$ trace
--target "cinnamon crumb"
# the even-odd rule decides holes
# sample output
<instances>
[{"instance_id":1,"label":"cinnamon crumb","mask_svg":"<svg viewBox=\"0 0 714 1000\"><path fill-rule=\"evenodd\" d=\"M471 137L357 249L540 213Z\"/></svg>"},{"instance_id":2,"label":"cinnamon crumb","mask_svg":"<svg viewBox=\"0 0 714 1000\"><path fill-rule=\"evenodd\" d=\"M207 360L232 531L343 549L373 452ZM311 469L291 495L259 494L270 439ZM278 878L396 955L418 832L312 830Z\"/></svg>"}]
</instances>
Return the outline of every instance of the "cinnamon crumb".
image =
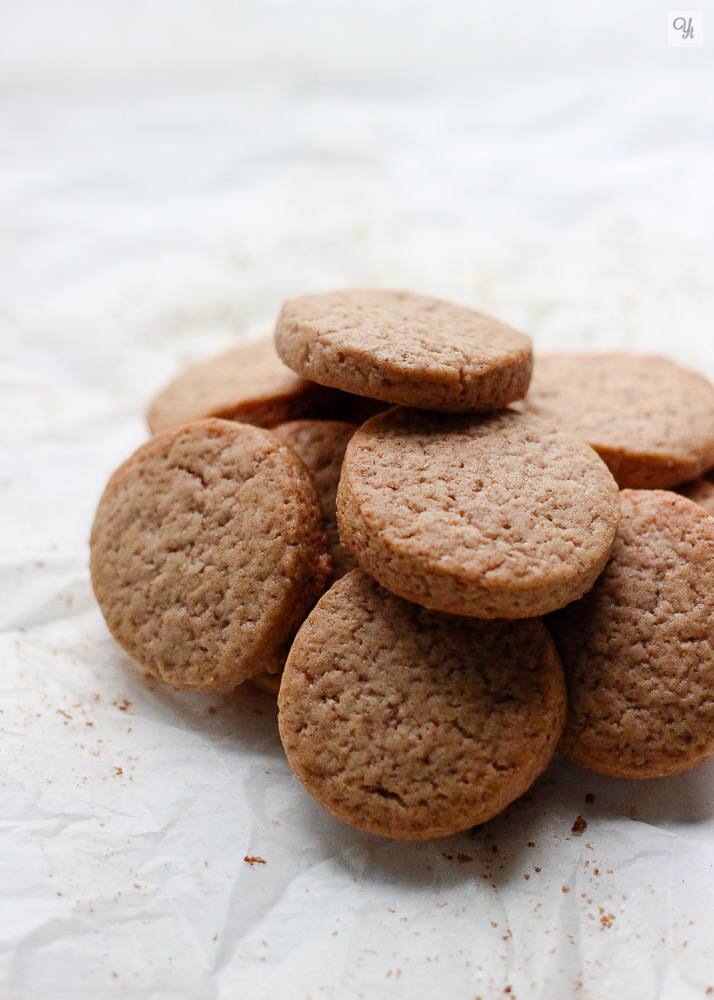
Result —
<instances>
[{"instance_id":1,"label":"cinnamon crumb","mask_svg":"<svg viewBox=\"0 0 714 1000\"><path fill-rule=\"evenodd\" d=\"M584 831L587 827L587 822L582 815L578 815L571 828L571 833L577 836L581 836Z\"/></svg>"}]
</instances>

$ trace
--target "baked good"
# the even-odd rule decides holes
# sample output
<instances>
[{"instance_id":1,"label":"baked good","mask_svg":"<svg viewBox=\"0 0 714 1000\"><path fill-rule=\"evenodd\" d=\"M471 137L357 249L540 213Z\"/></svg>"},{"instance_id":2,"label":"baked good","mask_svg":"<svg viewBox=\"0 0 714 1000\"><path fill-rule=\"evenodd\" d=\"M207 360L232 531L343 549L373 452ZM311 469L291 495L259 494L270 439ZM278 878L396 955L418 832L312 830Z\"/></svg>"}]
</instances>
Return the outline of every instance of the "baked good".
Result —
<instances>
[{"instance_id":1,"label":"baked good","mask_svg":"<svg viewBox=\"0 0 714 1000\"><path fill-rule=\"evenodd\" d=\"M297 453L310 472L321 500L325 518L325 525L333 567L330 583L357 566L354 557L340 542L336 518L336 496L344 454L349 441L357 429L355 425L337 421L302 420L282 424L274 429L274 433Z\"/></svg>"},{"instance_id":2,"label":"baked good","mask_svg":"<svg viewBox=\"0 0 714 1000\"><path fill-rule=\"evenodd\" d=\"M490 819L526 790L549 763L566 715L563 672L550 637L541 621L491 622L441 614L416 606L386 591L364 572L356 569L340 580L322 597L297 634L287 661L278 700L280 733L290 764L310 793L334 816L362 830L402 840L422 840L449 835Z\"/></svg>"},{"instance_id":3,"label":"baked good","mask_svg":"<svg viewBox=\"0 0 714 1000\"><path fill-rule=\"evenodd\" d=\"M304 378L356 394L395 403L442 411L462 412L498 409L526 395L532 366L531 339L496 320L461 306L407 292L382 290L348 290L291 299L283 305L275 332L277 351L286 364Z\"/></svg>"},{"instance_id":4,"label":"baked good","mask_svg":"<svg viewBox=\"0 0 714 1000\"><path fill-rule=\"evenodd\" d=\"M568 690L568 718L559 749L570 760L593 771L617 777L642 778L661 777L687 770L714 754L714 520L693 502L669 491L622 491L622 518L606 569L588 595L546 619L564 663Z\"/></svg>"},{"instance_id":5,"label":"baked good","mask_svg":"<svg viewBox=\"0 0 714 1000\"><path fill-rule=\"evenodd\" d=\"M204 691L228 691L261 670L277 670L282 664L286 645L323 589L331 568L319 499L307 470L293 452L268 431L240 423L211 419L164 431L145 443L113 474L99 504L91 536L91 572L94 591L111 632L124 649L149 672L174 687Z\"/></svg>"},{"instance_id":6,"label":"baked good","mask_svg":"<svg viewBox=\"0 0 714 1000\"><path fill-rule=\"evenodd\" d=\"M619 518L619 492L609 471L591 448L533 417L506 410L494 415L443 415L412 409L394 408L365 422L352 438L346 452L338 494L338 523L342 541L353 553L359 565L395 593L411 601L445 612L487 618L526 618L549 612L579 597L590 588L606 563Z\"/></svg>"},{"instance_id":7,"label":"baked good","mask_svg":"<svg viewBox=\"0 0 714 1000\"><path fill-rule=\"evenodd\" d=\"M705 378L662 357L611 353L607 354L556 354L537 357L525 408L589 443L605 461L621 488L665 489L695 478L714 465L714 388Z\"/></svg>"},{"instance_id":8,"label":"baked good","mask_svg":"<svg viewBox=\"0 0 714 1000\"><path fill-rule=\"evenodd\" d=\"M271 339L242 345L207 361L191 366L181 373L156 396L148 409L147 420L152 433L174 426L209 417L231 419L269 428L283 422L303 417L315 418L332 417L360 422L379 410L378 405L298 377L280 361Z\"/></svg>"}]
</instances>

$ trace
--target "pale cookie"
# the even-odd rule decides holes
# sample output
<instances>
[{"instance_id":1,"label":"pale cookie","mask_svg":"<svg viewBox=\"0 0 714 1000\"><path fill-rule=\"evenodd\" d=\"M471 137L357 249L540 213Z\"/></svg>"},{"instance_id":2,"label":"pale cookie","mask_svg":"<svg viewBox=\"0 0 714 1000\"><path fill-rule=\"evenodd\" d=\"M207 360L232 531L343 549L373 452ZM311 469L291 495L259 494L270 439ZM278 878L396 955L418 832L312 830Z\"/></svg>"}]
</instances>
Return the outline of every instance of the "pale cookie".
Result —
<instances>
[{"instance_id":1,"label":"pale cookie","mask_svg":"<svg viewBox=\"0 0 714 1000\"><path fill-rule=\"evenodd\" d=\"M608 566L588 595L547 619L564 664L568 689L568 720L559 748L567 758L590 770L615 777L646 778L667 776L688 770L714 754L714 520L693 502L668 491L625 491L621 493L622 517Z\"/></svg>"},{"instance_id":2,"label":"pale cookie","mask_svg":"<svg viewBox=\"0 0 714 1000\"><path fill-rule=\"evenodd\" d=\"M291 766L309 791L332 815L364 831L403 840L425 840L449 835L489 820L525 791L546 768L562 730L566 706L562 668L548 632L539 620L486 622L430 611L396 597L358 569L340 580L323 596L300 630L289 655L278 700L280 734Z\"/></svg>"},{"instance_id":3,"label":"pale cookie","mask_svg":"<svg viewBox=\"0 0 714 1000\"><path fill-rule=\"evenodd\" d=\"M696 480L685 484L678 489L679 493L695 502L711 515L714 515L714 478L711 472L710 473Z\"/></svg>"},{"instance_id":4,"label":"pale cookie","mask_svg":"<svg viewBox=\"0 0 714 1000\"><path fill-rule=\"evenodd\" d=\"M147 420L152 433L174 426L209 417L231 419L266 427L272 427L282 422L303 417L315 418L336 416L359 423L376 412L375 407L357 397L324 387L299 377L280 361L271 339L241 346L209 360L189 367L161 391L152 402L147 414Z\"/></svg>"},{"instance_id":5,"label":"pale cookie","mask_svg":"<svg viewBox=\"0 0 714 1000\"><path fill-rule=\"evenodd\" d=\"M305 420L282 424L274 429L274 433L295 451L311 473L323 506L325 525L333 566L333 573L330 582L339 578L357 566L354 557L340 542L336 517L336 496L344 454L350 439L357 429L356 425L335 421L323 421Z\"/></svg>"},{"instance_id":6,"label":"pale cookie","mask_svg":"<svg viewBox=\"0 0 714 1000\"><path fill-rule=\"evenodd\" d=\"M338 520L342 542L352 551L359 565L396 594L436 610L485 618L526 618L554 610L585 594L604 567L616 530L619 514L619 494L612 476L592 449L535 418L509 411L487 416L439 415L412 409L395 408L366 422L351 440L346 453L338 495Z\"/></svg>"},{"instance_id":7,"label":"pale cookie","mask_svg":"<svg viewBox=\"0 0 714 1000\"><path fill-rule=\"evenodd\" d=\"M229 691L260 670L279 670L289 641L323 589L331 568L319 499L309 474L295 454L268 431L243 424L211 419L164 431L142 446L113 474L98 507L91 538L91 566L93 589L112 634L127 652L147 670L174 687L205 691Z\"/></svg>"},{"instance_id":8,"label":"pale cookie","mask_svg":"<svg viewBox=\"0 0 714 1000\"><path fill-rule=\"evenodd\" d=\"M318 383L388 402L450 412L496 410L525 395L530 377L532 361L530 338L491 318L464 307L406 292L379 290L349 290L297 298L284 303L275 332L278 354L295 372Z\"/></svg>"},{"instance_id":9,"label":"pale cookie","mask_svg":"<svg viewBox=\"0 0 714 1000\"><path fill-rule=\"evenodd\" d=\"M564 430L587 441L605 461L621 488L668 488L695 478L714 465L714 387L703 377L661 357L615 353L591 355L555 354L536 358L531 386L525 405L526 409L555 423Z\"/></svg>"}]
</instances>

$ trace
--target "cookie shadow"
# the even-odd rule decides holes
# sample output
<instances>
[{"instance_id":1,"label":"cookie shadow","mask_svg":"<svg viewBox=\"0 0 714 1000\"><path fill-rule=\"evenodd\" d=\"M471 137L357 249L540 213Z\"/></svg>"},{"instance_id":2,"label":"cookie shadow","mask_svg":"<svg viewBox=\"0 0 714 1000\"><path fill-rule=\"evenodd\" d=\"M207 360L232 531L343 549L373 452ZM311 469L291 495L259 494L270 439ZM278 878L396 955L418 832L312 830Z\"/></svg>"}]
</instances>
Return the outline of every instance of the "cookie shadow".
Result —
<instances>
[{"instance_id":1,"label":"cookie shadow","mask_svg":"<svg viewBox=\"0 0 714 1000\"><path fill-rule=\"evenodd\" d=\"M371 881L406 892L421 892L428 888L444 889L454 885L479 881L498 888L516 879L522 879L529 862L529 845L524 833L522 818L512 814L512 807L484 824L451 836L422 842L399 841L359 831L324 813L319 804L313 803L315 821L313 831L323 855L330 856L345 874L360 882Z\"/></svg>"},{"instance_id":2,"label":"cookie shadow","mask_svg":"<svg viewBox=\"0 0 714 1000\"><path fill-rule=\"evenodd\" d=\"M679 831L711 820L714 816L714 758L685 773L666 778L636 779L614 778L598 775L581 768L558 755L553 762L548 774L550 780L543 790L542 807L561 807L581 814L584 818L608 820L627 819L645 823L668 830Z\"/></svg>"}]
</instances>

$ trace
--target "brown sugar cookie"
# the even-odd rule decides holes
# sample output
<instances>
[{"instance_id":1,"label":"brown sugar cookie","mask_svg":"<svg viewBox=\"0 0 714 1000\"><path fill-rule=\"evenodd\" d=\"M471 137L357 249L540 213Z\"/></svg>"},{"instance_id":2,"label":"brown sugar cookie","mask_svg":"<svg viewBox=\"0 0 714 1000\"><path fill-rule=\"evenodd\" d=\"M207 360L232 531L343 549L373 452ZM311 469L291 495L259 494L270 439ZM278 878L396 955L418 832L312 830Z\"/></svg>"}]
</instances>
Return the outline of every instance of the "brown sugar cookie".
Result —
<instances>
[{"instance_id":1,"label":"brown sugar cookie","mask_svg":"<svg viewBox=\"0 0 714 1000\"><path fill-rule=\"evenodd\" d=\"M530 338L491 318L464 307L406 292L381 290L345 290L327 294L302 296L285 303L279 317L275 334L278 352L287 365L303 377L356 394L405 405L451 412L480 411L501 408L526 395L532 362Z\"/></svg>"},{"instance_id":2,"label":"brown sugar cookie","mask_svg":"<svg viewBox=\"0 0 714 1000\"><path fill-rule=\"evenodd\" d=\"M684 496L693 501L703 508L709 515L714 515L714 475L711 471L702 477L680 487L677 491Z\"/></svg>"},{"instance_id":3,"label":"brown sugar cookie","mask_svg":"<svg viewBox=\"0 0 714 1000\"><path fill-rule=\"evenodd\" d=\"M319 499L308 472L292 451L265 429L212 419L164 431L139 448L112 476L98 507L91 538L91 573L95 594L111 632L123 648L151 673L174 687L204 691L228 691L259 671L280 669L285 647L323 589L331 568Z\"/></svg>"},{"instance_id":4,"label":"brown sugar cookie","mask_svg":"<svg viewBox=\"0 0 714 1000\"><path fill-rule=\"evenodd\" d=\"M526 409L555 423L564 430L587 441L605 461L621 488L668 488L695 478L714 465L714 387L703 377L661 357L614 353L610 354L555 354L536 358L531 386L525 405Z\"/></svg>"},{"instance_id":5,"label":"brown sugar cookie","mask_svg":"<svg viewBox=\"0 0 714 1000\"><path fill-rule=\"evenodd\" d=\"M566 707L562 668L547 630L539 620L485 622L431 611L392 595L359 569L337 582L321 599L297 635L288 658L278 699L280 734L291 766L309 791L334 816L362 830L402 840L415 841L450 835L492 818L526 790L545 769L562 730Z\"/></svg>"},{"instance_id":6,"label":"brown sugar cookie","mask_svg":"<svg viewBox=\"0 0 714 1000\"><path fill-rule=\"evenodd\" d=\"M546 619L563 661L568 689L568 718L559 749L567 758L592 771L618 777L645 778L666 776L686 771L714 753L714 520L693 502L668 491L622 491L622 518L607 567L591 591L582 599Z\"/></svg>"},{"instance_id":7,"label":"brown sugar cookie","mask_svg":"<svg viewBox=\"0 0 714 1000\"><path fill-rule=\"evenodd\" d=\"M336 518L336 496L344 454L350 439L357 429L356 425L335 421L318 421L305 420L286 423L275 428L274 433L295 451L311 473L323 506L325 525L333 566L333 572L330 583L356 567L354 557L340 542Z\"/></svg>"},{"instance_id":8,"label":"brown sugar cookie","mask_svg":"<svg viewBox=\"0 0 714 1000\"><path fill-rule=\"evenodd\" d=\"M243 345L212 359L189 367L163 389L152 402L147 413L147 420L152 433L174 426L209 417L231 419L266 427L272 427L282 422L302 417L337 417L359 423L376 412L375 406L357 397L318 385L296 375L279 360L272 339Z\"/></svg>"},{"instance_id":9,"label":"brown sugar cookie","mask_svg":"<svg viewBox=\"0 0 714 1000\"><path fill-rule=\"evenodd\" d=\"M411 601L442 611L485 618L526 618L554 610L586 593L604 567L616 530L619 514L619 494L612 476L592 449L535 418L508 410L494 415L443 415L396 407L367 421L354 435L346 452L338 495L338 520L341 538L361 566L387 588Z\"/></svg>"}]
</instances>

